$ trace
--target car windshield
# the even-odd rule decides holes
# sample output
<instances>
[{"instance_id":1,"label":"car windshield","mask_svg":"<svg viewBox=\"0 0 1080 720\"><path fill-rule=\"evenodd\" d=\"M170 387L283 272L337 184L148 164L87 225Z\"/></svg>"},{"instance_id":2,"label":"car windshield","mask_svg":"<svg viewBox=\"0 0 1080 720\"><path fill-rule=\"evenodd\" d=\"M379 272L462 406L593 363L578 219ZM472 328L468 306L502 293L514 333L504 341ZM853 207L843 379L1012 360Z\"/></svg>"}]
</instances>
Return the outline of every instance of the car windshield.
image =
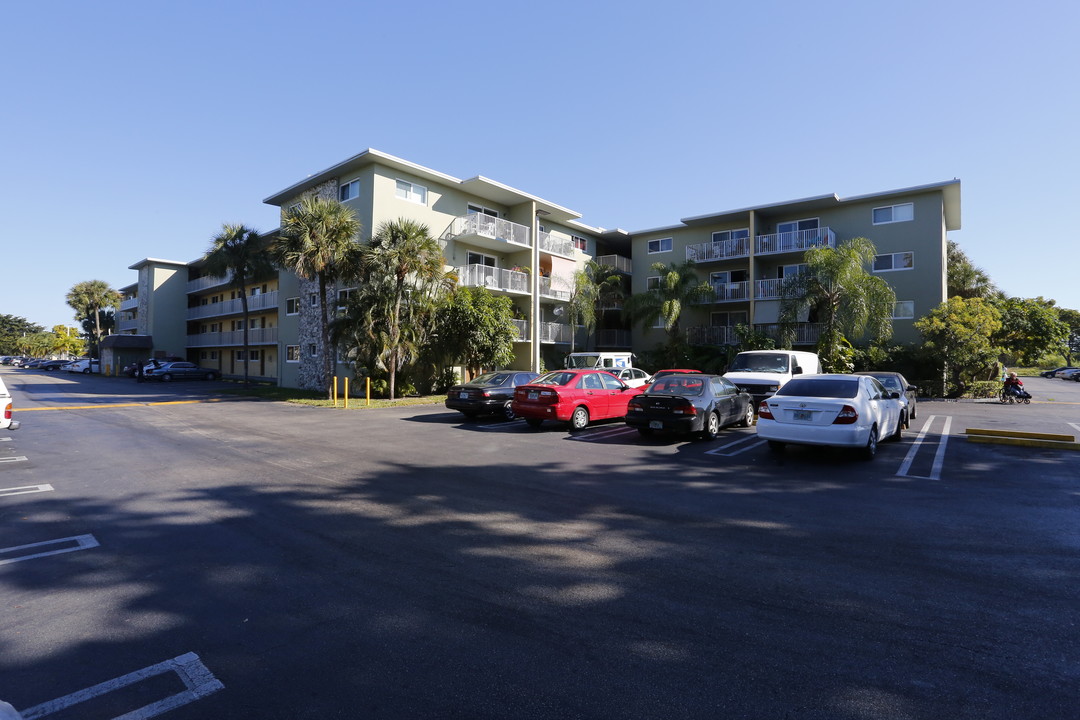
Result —
<instances>
[{"instance_id":1,"label":"car windshield","mask_svg":"<svg viewBox=\"0 0 1080 720\"><path fill-rule=\"evenodd\" d=\"M508 377L508 373L497 373L493 372L484 374L477 377L467 384L478 386L500 386L504 384Z\"/></svg>"},{"instance_id":2,"label":"car windshield","mask_svg":"<svg viewBox=\"0 0 1080 720\"><path fill-rule=\"evenodd\" d=\"M832 378L795 378L784 385L777 391L775 395L829 398L856 398L860 382L848 379Z\"/></svg>"},{"instance_id":3,"label":"car windshield","mask_svg":"<svg viewBox=\"0 0 1080 720\"><path fill-rule=\"evenodd\" d=\"M899 381L896 376L890 375L886 375L884 376L873 376L887 388L894 391L899 391L903 390Z\"/></svg>"},{"instance_id":4,"label":"car windshield","mask_svg":"<svg viewBox=\"0 0 1080 720\"><path fill-rule=\"evenodd\" d=\"M784 354L761 353L761 354L738 354L729 367L728 371L780 373L787 373L789 369L789 356Z\"/></svg>"},{"instance_id":5,"label":"car windshield","mask_svg":"<svg viewBox=\"0 0 1080 720\"><path fill-rule=\"evenodd\" d=\"M578 373L562 371L552 371L544 374L538 377L529 384L533 384L559 386L565 385L575 379L578 375Z\"/></svg>"},{"instance_id":6,"label":"car windshield","mask_svg":"<svg viewBox=\"0 0 1080 720\"><path fill-rule=\"evenodd\" d=\"M688 396L698 396L704 392L705 381L701 378L685 375L671 375L653 383L647 390L647 394L658 394Z\"/></svg>"},{"instance_id":7,"label":"car windshield","mask_svg":"<svg viewBox=\"0 0 1080 720\"><path fill-rule=\"evenodd\" d=\"M568 368L592 368L598 366L600 355L569 355L566 364Z\"/></svg>"}]
</instances>

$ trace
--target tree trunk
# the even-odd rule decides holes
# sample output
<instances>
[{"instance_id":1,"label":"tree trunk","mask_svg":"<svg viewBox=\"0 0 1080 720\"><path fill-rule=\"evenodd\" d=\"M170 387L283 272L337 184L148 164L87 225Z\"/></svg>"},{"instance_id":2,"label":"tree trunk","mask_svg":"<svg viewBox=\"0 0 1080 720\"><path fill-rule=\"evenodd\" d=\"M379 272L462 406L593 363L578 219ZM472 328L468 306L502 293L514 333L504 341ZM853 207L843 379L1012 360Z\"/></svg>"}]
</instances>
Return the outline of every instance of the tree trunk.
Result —
<instances>
[{"instance_id":1,"label":"tree trunk","mask_svg":"<svg viewBox=\"0 0 1080 720\"><path fill-rule=\"evenodd\" d=\"M326 291L327 287L326 276L322 273L318 273L318 280L320 297L319 301L320 313L320 330L323 356L324 386L328 400L333 399L332 377L333 379L331 351L329 339L329 323L326 304Z\"/></svg>"}]
</instances>

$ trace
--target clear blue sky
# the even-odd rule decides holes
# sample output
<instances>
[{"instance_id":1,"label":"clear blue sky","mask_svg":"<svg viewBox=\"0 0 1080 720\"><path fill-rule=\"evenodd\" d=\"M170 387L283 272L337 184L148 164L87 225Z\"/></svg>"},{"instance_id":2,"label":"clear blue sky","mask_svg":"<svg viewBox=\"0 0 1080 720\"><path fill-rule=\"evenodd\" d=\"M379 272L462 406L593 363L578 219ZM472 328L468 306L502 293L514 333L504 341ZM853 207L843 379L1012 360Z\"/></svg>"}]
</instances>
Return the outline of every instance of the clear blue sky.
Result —
<instances>
[{"instance_id":1,"label":"clear blue sky","mask_svg":"<svg viewBox=\"0 0 1080 720\"><path fill-rule=\"evenodd\" d=\"M462 179L480 174L576 210L588 224L637 230L675 223L683 217L828 193L850 196L961 178L963 227L950 237L1011 296L1055 298L1061 306L1080 309L1075 234L1064 226L1079 197L1080 5L1073 2L754 2L514 2L310 3L229 0L60 2L4 2L0 38L2 101L0 116L0 310L49 327L74 322L63 296L74 283L98 278L120 288L137 280L129 265L147 256L188 262L200 256L224 221L273 230L278 214L261 199L370 146Z\"/></svg>"}]
</instances>

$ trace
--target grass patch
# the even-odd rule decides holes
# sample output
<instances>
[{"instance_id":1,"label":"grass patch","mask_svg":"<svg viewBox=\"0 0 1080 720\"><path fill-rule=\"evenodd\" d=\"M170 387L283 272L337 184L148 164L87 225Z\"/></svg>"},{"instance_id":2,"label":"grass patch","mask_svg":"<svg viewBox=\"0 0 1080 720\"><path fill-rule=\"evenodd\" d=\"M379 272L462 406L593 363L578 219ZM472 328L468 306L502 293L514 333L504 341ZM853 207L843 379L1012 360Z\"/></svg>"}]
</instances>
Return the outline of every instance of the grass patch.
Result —
<instances>
[{"instance_id":1,"label":"grass patch","mask_svg":"<svg viewBox=\"0 0 1080 720\"><path fill-rule=\"evenodd\" d=\"M325 393L300 389L271 386L253 386L246 388L241 387L222 389L221 393L274 401L289 402L308 406L334 408L334 402L327 399ZM408 397L392 400L372 398L370 406L366 404L365 398L349 397L349 409L370 409L419 405L433 405L442 404L445 400L445 394L434 396ZM338 397L338 408L343 408L344 398Z\"/></svg>"}]
</instances>

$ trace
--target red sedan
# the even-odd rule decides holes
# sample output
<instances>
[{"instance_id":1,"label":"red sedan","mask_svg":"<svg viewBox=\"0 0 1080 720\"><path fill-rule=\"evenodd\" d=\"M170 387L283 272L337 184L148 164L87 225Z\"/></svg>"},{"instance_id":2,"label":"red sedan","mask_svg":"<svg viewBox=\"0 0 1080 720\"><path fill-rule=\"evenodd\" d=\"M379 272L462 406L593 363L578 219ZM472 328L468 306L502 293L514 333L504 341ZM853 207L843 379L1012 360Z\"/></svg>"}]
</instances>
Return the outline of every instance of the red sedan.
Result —
<instances>
[{"instance_id":1,"label":"red sedan","mask_svg":"<svg viewBox=\"0 0 1080 720\"><path fill-rule=\"evenodd\" d=\"M621 418L626 415L628 400L641 392L641 388L632 388L612 374L604 371L581 369L547 372L528 384L517 387L512 404L513 411L517 416L525 418L530 427L539 427L544 420L556 420L569 423L571 431L585 428L591 420Z\"/></svg>"}]
</instances>

